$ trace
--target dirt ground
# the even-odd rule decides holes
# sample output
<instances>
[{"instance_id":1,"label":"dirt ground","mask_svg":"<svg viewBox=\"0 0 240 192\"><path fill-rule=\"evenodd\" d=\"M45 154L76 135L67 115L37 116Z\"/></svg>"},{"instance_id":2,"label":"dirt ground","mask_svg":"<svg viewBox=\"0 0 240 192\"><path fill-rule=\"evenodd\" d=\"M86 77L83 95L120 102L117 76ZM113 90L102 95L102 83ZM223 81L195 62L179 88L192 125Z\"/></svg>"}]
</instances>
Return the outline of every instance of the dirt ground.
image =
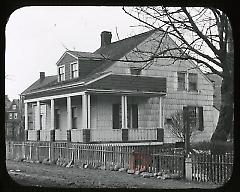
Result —
<instances>
[{"instance_id":1,"label":"dirt ground","mask_svg":"<svg viewBox=\"0 0 240 192\"><path fill-rule=\"evenodd\" d=\"M14 181L21 185L28 186L48 187L73 188L151 188L160 189L197 188L215 188L219 186L207 183L191 182L186 181L182 180L171 180L173 179L163 180L155 178L143 178L137 175L133 175L123 172L104 170L87 169L70 167L72 168L61 167L54 165L48 165L33 163L20 162L10 161L6 161L6 166L8 173Z\"/></svg>"}]
</instances>

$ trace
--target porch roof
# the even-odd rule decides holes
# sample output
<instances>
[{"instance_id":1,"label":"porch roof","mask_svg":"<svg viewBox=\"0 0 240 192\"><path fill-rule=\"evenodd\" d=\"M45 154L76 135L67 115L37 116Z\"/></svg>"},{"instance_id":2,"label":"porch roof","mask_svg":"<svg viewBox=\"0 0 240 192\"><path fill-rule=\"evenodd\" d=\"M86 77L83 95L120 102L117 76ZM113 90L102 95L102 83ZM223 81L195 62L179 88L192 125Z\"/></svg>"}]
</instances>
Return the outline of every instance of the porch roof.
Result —
<instances>
[{"instance_id":1,"label":"porch roof","mask_svg":"<svg viewBox=\"0 0 240 192\"><path fill-rule=\"evenodd\" d=\"M90 78L80 83L74 85L74 84L58 87L48 87L48 89L44 88L32 91L26 94L25 95L25 99L32 99L42 97L53 96L86 91L92 93L96 92L97 93L104 93L127 94L135 94L133 95L140 94L166 94L166 78L158 77L137 76L133 75L123 75L108 73L109 74L104 74L95 78Z\"/></svg>"}]
</instances>

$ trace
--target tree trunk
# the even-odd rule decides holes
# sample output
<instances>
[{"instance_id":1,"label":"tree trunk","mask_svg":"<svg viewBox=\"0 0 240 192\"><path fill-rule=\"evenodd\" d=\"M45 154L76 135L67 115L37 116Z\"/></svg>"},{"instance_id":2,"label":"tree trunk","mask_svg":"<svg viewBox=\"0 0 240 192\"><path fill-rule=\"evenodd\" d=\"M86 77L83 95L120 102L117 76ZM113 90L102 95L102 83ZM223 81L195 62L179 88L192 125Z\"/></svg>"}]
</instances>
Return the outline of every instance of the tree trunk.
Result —
<instances>
[{"instance_id":1,"label":"tree trunk","mask_svg":"<svg viewBox=\"0 0 240 192\"><path fill-rule=\"evenodd\" d=\"M233 116L234 112L233 107L233 75L232 71L233 58L232 58L228 60L228 65L226 70L226 67L223 71L223 77L221 89L221 105L218 123L216 128L215 131L212 136L211 141L215 142L218 141L225 141L228 139L229 135L232 136L233 130Z\"/></svg>"}]
</instances>

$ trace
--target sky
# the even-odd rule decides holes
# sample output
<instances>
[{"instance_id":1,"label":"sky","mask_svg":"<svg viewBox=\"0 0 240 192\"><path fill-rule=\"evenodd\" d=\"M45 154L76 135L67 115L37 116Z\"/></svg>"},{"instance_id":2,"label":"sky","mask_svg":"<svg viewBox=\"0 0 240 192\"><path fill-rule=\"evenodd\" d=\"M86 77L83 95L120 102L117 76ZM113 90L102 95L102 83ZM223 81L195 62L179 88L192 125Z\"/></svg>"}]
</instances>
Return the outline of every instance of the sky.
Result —
<instances>
[{"instance_id":1,"label":"sky","mask_svg":"<svg viewBox=\"0 0 240 192\"><path fill-rule=\"evenodd\" d=\"M6 44L5 55L5 73L7 77L5 80L5 94L9 96L10 99L17 99L22 92L39 78L39 73L44 71L46 76L57 74L57 70L56 63L58 60L67 49L86 52L93 52L100 47L100 35L102 31L108 31L112 32L112 42L117 41L119 36L120 40L143 32L147 30L145 29L137 27L139 23L128 15L119 7L40 7L34 6L36 7L25 7L15 10L10 16L5 29Z\"/></svg>"}]
</instances>

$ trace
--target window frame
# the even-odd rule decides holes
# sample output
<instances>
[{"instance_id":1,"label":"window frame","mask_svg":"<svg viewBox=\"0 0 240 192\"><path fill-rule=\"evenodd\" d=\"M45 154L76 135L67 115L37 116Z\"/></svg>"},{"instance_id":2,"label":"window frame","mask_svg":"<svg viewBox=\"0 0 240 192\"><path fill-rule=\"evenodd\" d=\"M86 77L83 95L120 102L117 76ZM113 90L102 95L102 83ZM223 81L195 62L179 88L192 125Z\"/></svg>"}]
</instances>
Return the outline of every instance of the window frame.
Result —
<instances>
[{"instance_id":1,"label":"window frame","mask_svg":"<svg viewBox=\"0 0 240 192\"><path fill-rule=\"evenodd\" d=\"M80 77L79 76L79 66L78 61L77 61L70 63L70 78L72 79ZM76 65L77 67L77 69L73 71L73 65ZM73 77L73 73L76 72L77 74L77 76L75 77Z\"/></svg>"},{"instance_id":2,"label":"window frame","mask_svg":"<svg viewBox=\"0 0 240 192\"><path fill-rule=\"evenodd\" d=\"M198 73L192 73L185 71L177 71L177 91L183 91L194 92L198 92ZM190 82L190 77L191 75L195 75L196 77L196 89L190 89L190 83L194 83L195 82ZM180 89L179 86L179 74L184 74L184 78L182 76L182 80L183 78L184 80L184 86L181 86L185 88L184 89Z\"/></svg>"},{"instance_id":3,"label":"window frame","mask_svg":"<svg viewBox=\"0 0 240 192\"><path fill-rule=\"evenodd\" d=\"M78 129L77 122L77 117L78 119L77 112L77 108L78 107L75 106L71 107L71 111L72 117L71 116L72 120L72 129ZM74 123L76 123L76 127L75 128Z\"/></svg>"},{"instance_id":4,"label":"window frame","mask_svg":"<svg viewBox=\"0 0 240 192\"><path fill-rule=\"evenodd\" d=\"M58 82L65 81L65 77L66 73L65 69L65 65L60 65L62 66L58 66ZM63 74L60 74L60 68L63 68ZM63 75L63 77L61 80L61 75Z\"/></svg>"},{"instance_id":5,"label":"window frame","mask_svg":"<svg viewBox=\"0 0 240 192\"><path fill-rule=\"evenodd\" d=\"M14 113L14 119L18 119L18 113Z\"/></svg>"},{"instance_id":6,"label":"window frame","mask_svg":"<svg viewBox=\"0 0 240 192\"><path fill-rule=\"evenodd\" d=\"M9 119L13 119L13 117L12 113L9 113Z\"/></svg>"},{"instance_id":7,"label":"window frame","mask_svg":"<svg viewBox=\"0 0 240 192\"><path fill-rule=\"evenodd\" d=\"M188 73L188 91L198 91L198 74L196 73ZM190 76L193 75L197 78L196 79L195 81L197 82L190 82L190 78L191 80ZM197 89L190 89L190 83L195 83L196 85L195 84L196 88Z\"/></svg>"},{"instance_id":8,"label":"window frame","mask_svg":"<svg viewBox=\"0 0 240 192\"><path fill-rule=\"evenodd\" d=\"M181 71L177 71L177 91L186 91L187 89L186 90L187 86L186 87L187 84L186 80L187 72ZM181 79L184 79L183 89L180 89L179 86L179 82L180 84L179 79L179 74L183 74L185 76Z\"/></svg>"},{"instance_id":9,"label":"window frame","mask_svg":"<svg viewBox=\"0 0 240 192\"><path fill-rule=\"evenodd\" d=\"M55 107L54 111L55 115L54 114L55 118L54 119L55 123L54 121L55 129L58 130L60 129L60 122L61 124L60 119L60 114L61 116L60 111L60 109L56 109Z\"/></svg>"}]
</instances>

